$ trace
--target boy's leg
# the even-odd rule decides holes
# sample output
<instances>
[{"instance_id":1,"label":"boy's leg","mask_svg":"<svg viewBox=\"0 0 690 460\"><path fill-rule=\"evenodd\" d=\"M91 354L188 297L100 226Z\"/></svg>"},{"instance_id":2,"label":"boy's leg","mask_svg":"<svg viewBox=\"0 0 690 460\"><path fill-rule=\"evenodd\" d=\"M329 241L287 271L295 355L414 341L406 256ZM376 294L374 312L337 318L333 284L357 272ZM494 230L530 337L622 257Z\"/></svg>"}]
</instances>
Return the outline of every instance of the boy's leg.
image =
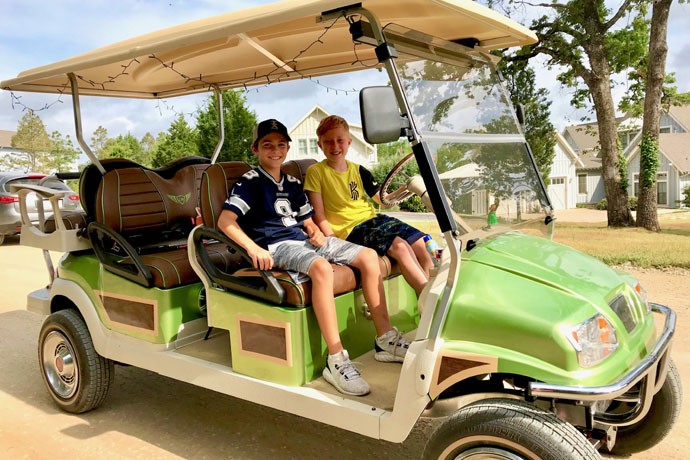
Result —
<instances>
[{"instance_id":1,"label":"boy's leg","mask_svg":"<svg viewBox=\"0 0 690 460\"><path fill-rule=\"evenodd\" d=\"M373 249L365 248L351 261L350 265L356 268L360 271L362 283L362 290L366 301L372 315L372 318L377 332L377 336L380 336L391 330L391 325L387 310L387 306L381 273L377 254Z\"/></svg>"},{"instance_id":2,"label":"boy's leg","mask_svg":"<svg viewBox=\"0 0 690 460\"><path fill-rule=\"evenodd\" d=\"M410 245L416 257L418 262L425 273L428 279L430 275L430 271L433 266L433 261L431 256L427 249L423 239L419 239Z\"/></svg>"},{"instance_id":3,"label":"boy's leg","mask_svg":"<svg viewBox=\"0 0 690 460\"><path fill-rule=\"evenodd\" d=\"M328 348L329 354L333 355L342 351L343 347L340 339L333 292L333 270L329 262L325 259L320 257L312 262L311 266L307 274L311 277L312 295L312 305L320 328L325 341Z\"/></svg>"},{"instance_id":4,"label":"boy's leg","mask_svg":"<svg viewBox=\"0 0 690 460\"><path fill-rule=\"evenodd\" d=\"M416 255L413 249L407 242L400 238L396 237L388 250L387 254L396 260L400 268L402 275L419 296L429 279L427 274L419 263Z\"/></svg>"}]
</instances>

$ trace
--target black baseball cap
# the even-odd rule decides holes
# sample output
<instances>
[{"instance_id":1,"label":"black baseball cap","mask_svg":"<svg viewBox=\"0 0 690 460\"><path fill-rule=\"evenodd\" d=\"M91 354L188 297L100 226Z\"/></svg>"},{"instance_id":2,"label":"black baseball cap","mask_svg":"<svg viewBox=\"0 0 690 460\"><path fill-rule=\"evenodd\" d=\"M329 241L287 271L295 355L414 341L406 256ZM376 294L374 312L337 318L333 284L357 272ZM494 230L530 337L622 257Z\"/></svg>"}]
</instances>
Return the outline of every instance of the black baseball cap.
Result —
<instances>
[{"instance_id":1,"label":"black baseball cap","mask_svg":"<svg viewBox=\"0 0 690 460\"><path fill-rule=\"evenodd\" d=\"M258 141L267 135L273 132L281 134L288 142L292 141L289 135L286 127L282 123L275 119L269 119L262 121L254 128L253 137L253 145L256 145Z\"/></svg>"}]
</instances>

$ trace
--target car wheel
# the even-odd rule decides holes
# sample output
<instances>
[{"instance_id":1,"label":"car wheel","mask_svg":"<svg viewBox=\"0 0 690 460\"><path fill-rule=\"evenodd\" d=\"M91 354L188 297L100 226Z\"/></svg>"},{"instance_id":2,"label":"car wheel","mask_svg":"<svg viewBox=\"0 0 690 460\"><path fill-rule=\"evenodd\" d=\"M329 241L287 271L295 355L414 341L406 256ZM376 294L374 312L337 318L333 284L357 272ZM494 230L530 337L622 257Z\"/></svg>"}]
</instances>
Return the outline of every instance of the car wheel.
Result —
<instances>
[{"instance_id":1,"label":"car wheel","mask_svg":"<svg viewBox=\"0 0 690 460\"><path fill-rule=\"evenodd\" d=\"M499 460L600 460L601 456L589 442L576 428L552 414L523 401L503 399L492 399L471 404L461 409L444 421L433 433L426 446L423 459L428 460L492 459Z\"/></svg>"},{"instance_id":2,"label":"car wheel","mask_svg":"<svg viewBox=\"0 0 690 460\"><path fill-rule=\"evenodd\" d=\"M679 415L682 399L682 391L681 380L677 369L673 361L669 360L667 376L665 382L655 396L649 411L642 420L632 425L618 428L616 442L612 451L615 455L627 455L647 450L659 443L670 431Z\"/></svg>"},{"instance_id":3,"label":"car wheel","mask_svg":"<svg viewBox=\"0 0 690 460\"><path fill-rule=\"evenodd\" d=\"M114 362L97 354L86 324L76 310L62 310L48 316L44 322L40 332L38 349L41 374L52 398L61 409L73 413L82 413L96 408L105 400L114 375Z\"/></svg>"}]
</instances>

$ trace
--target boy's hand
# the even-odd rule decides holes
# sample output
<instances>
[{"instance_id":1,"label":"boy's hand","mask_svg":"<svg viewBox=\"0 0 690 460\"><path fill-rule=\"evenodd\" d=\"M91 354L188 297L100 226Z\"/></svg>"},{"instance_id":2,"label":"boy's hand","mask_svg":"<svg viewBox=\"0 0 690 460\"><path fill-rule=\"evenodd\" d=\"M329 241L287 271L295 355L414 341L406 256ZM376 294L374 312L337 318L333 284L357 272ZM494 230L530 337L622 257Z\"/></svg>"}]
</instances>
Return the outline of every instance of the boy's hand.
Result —
<instances>
[{"instance_id":1,"label":"boy's hand","mask_svg":"<svg viewBox=\"0 0 690 460\"><path fill-rule=\"evenodd\" d=\"M269 251L266 250L257 245L256 247L251 250L247 251L252 260L254 268L261 270L271 270L273 267L273 259Z\"/></svg>"},{"instance_id":2,"label":"boy's hand","mask_svg":"<svg viewBox=\"0 0 690 460\"><path fill-rule=\"evenodd\" d=\"M309 238L310 243L316 247L323 247L327 239L321 231L321 230L314 226L308 226L307 231Z\"/></svg>"}]
</instances>

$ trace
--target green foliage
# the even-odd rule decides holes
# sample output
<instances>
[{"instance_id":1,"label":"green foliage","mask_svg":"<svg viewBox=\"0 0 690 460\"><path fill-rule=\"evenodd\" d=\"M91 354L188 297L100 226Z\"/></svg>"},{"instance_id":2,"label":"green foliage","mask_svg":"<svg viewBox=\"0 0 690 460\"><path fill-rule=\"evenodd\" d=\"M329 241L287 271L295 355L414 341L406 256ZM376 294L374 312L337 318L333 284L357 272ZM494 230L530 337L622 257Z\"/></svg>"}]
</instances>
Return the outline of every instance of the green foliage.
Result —
<instances>
[{"instance_id":1,"label":"green foliage","mask_svg":"<svg viewBox=\"0 0 690 460\"><path fill-rule=\"evenodd\" d=\"M64 139L61 133L57 131L53 131L51 134L52 147L50 153L46 158L45 167L46 170L51 172L70 171L74 169L74 165L77 160L80 152L75 148L69 135L67 135Z\"/></svg>"},{"instance_id":2,"label":"green foliage","mask_svg":"<svg viewBox=\"0 0 690 460\"><path fill-rule=\"evenodd\" d=\"M182 113L171 125L166 133L162 133L159 137L155 150L152 155L152 163L154 167L159 167L177 158L199 154L198 147L198 134L196 130L188 125Z\"/></svg>"},{"instance_id":3,"label":"green foliage","mask_svg":"<svg viewBox=\"0 0 690 460\"><path fill-rule=\"evenodd\" d=\"M604 199L600 200L596 205L596 209L599 210L607 210L607 201L605 197Z\"/></svg>"},{"instance_id":4,"label":"green foliage","mask_svg":"<svg viewBox=\"0 0 690 460\"><path fill-rule=\"evenodd\" d=\"M634 211L635 210L637 209L638 198L635 196L629 196L628 199L628 205L630 209Z\"/></svg>"},{"instance_id":5,"label":"green foliage","mask_svg":"<svg viewBox=\"0 0 690 460\"><path fill-rule=\"evenodd\" d=\"M522 106L524 110L524 124L525 136L534 156L538 167L543 178L548 178L555 154L556 135L554 126L550 120L550 109L551 103L548 99L548 90L536 87L534 70L528 66L526 60L502 60L499 64L499 68L507 84L513 106ZM521 56L528 52L528 48L524 48L516 53Z\"/></svg>"},{"instance_id":6,"label":"green foliage","mask_svg":"<svg viewBox=\"0 0 690 460\"><path fill-rule=\"evenodd\" d=\"M94 154L99 158L105 158L106 147L107 147L109 141L107 129L99 125L95 131L94 130L93 135L91 138L91 148Z\"/></svg>"},{"instance_id":7,"label":"green foliage","mask_svg":"<svg viewBox=\"0 0 690 460\"><path fill-rule=\"evenodd\" d=\"M140 142L131 134L121 135L114 139L108 139L102 153L102 158L126 158L136 162L141 165L146 166L151 166L151 158L149 153L145 151Z\"/></svg>"},{"instance_id":8,"label":"green foliage","mask_svg":"<svg viewBox=\"0 0 690 460\"><path fill-rule=\"evenodd\" d=\"M658 147L658 143L656 139L648 133L644 133L641 140L640 147L640 186L646 188L652 187L656 180L657 170L659 166Z\"/></svg>"},{"instance_id":9,"label":"green foliage","mask_svg":"<svg viewBox=\"0 0 690 460\"><path fill-rule=\"evenodd\" d=\"M16 134L12 137L11 142L12 147L22 151L19 153L10 153L4 156L0 161L3 169L27 172L31 171L36 172L48 172L45 165L48 153L52 147L52 143L43 123L39 116L32 111L28 111L19 121Z\"/></svg>"},{"instance_id":10,"label":"green foliage","mask_svg":"<svg viewBox=\"0 0 690 460\"><path fill-rule=\"evenodd\" d=\"M627 191L629 185L627 167L627 160L622 151L620 147L620 138L618 141L619 146L618 163L617 161L618 169L618 173L620 178L619 182L619 186L620 186L622 190Z\"/></svg>"},{"instance_id":11,"label":"green foliage","mask_svg":"<svg viewBox=\"0 0 690 460\"><path fill-rule=\"evenodd\" d=\"M683 199L680 203L686 207L690 207L690 186L687 186L683 191L683 195L684 195Z\"/></svg>"},{"instance_id":12,"label":"green foliage","mask_svg":"<svg viewBox=\"0 0 690 460\"><path fill-rule=\"evenodd\" d=\"M246 98L241 91L226 90L222 92L225 138L218 161L226 161L235 160L246 161L253 164L257 163L256 158L251 151L252 136L254 127L257 123L256 114L245 107ZM217 103L215 94L208 97L206 108L201 110L197 116L196 123L198 134L198 151L200 155L211 158L218 140L218 126Z\"/></svg>"}]
</instances>

